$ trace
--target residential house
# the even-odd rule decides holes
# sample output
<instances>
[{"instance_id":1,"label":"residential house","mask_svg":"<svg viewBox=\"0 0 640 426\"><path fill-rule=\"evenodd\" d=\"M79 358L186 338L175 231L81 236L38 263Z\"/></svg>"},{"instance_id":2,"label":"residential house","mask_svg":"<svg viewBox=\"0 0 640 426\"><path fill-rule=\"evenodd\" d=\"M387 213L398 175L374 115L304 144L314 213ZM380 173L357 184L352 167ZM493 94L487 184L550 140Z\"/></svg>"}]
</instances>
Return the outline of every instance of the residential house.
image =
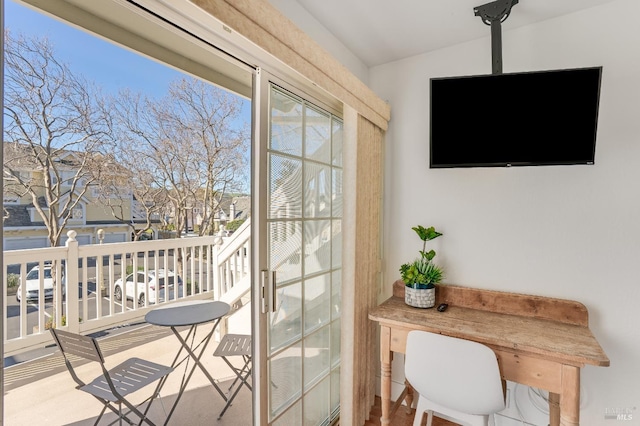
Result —
<instances>
[{"instance_id":1,"label":"residential house","mask_svg":"<svg viewBox=\"0 0 640 426\"><path fill-rule=\"evenodd\" d=\"M250 216L251 204L251 200L250 196L229 196L225 195L218 205L213 217L213 229L218 230L221 226L225 226L230 222L234 220L245 220ZM194 225L200 227L203 222L206 210L202 203L198 202L187 214L187 227L190 231L195 229Z\"/></svg>"},{"instance_id":2,"label":"residential house","mask_svg":"<svg viewBox=\"0 0 640 426\"><path fill-rule=\"evenodd\" d=\"M73 165L73 161L64 161L75 154L73 152L63 151L56 160L62 186L61 191L71 191L71 184L76 180L74 191L79 200L72 212L66 227L67 230L75 230L80 244L99 243L97 232L100 228L105 231L103 243L131 241L131 227L115 218L111 210L99 201L99 187L83 178L76 178L77 170ZM47 229L41 216L37 211L33 203L32 196L21 190L20 185L5 178L3 201L4 213L4 227L3 244L4 250L48 247L49 243ZM38 196L39 206L48 211L44 194L43 175L36 162L24 155L25 148L6 143L4 153L4 163L23 181L27 181L42 195ZM127 188L122 188L118 195L119 203L122 207L121 211L125 218L130 218L131 222L143 224L146 220L144 209ZM66 233L63 233L60 244L66 241ZM153 220L157 224L160 220ZM62 202L66 201L64 196Z\"/></svg>"},{"instance_id":3,"label":"residential house","mask_svg":"<svg viewBox=\"0 0 640 426\"><path fill-rule=\"evenodd\" d=\"M245 220L251 216L251 198L248 196L236 196L232 197L225 197L220 204L218 211L214 218L217 229L221 225L226 226L229 222L237 220Z\"/></svg>"}]
</instances>

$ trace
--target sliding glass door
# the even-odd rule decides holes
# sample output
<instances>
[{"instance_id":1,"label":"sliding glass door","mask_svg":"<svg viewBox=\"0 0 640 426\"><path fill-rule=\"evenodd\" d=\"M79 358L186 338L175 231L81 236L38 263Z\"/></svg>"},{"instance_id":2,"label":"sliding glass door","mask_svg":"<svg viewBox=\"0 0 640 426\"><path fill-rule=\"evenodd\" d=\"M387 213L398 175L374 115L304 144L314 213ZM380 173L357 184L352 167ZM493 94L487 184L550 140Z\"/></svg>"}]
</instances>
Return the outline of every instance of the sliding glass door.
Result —
<instances>
[{"instance_id":1,"label":"sliding glass door","mask_svg":"<svg viewBox=\"0 0 640 426\"><path fill-rule=\"evenodd\" d=\"M246 191L246 181L234 182L234 190L252 198L250 208L252 271L252 333L254 349L254 424L259 425L319 425L332 423L339 416L342 213L342 122L338 112L254 68L255 61L232 56L216 43L221 39L205 25L210 17L188 1L175 8L172 2L107 0L96 2L23 0L28 4L75 26L96 34L127 52L138 52L140 57L153 58L153 65L165 64L170 72L185 73L189 79L181 87L192 90L210 83L240 98L242 117L236 124L248 122L248 101L251 97L253 136L253 148L221 163L237 166L236 175L246 175L240 167L248 157L252 157L250 190ZM156 82L159 76L158 67L144 73L143 84ZM209 142L193 151L195 158L204 159L204 152L216 144ZM114 47L110 45L95 49L101 59ZM150 95L148 104L155 107L166 104ZM193 230L195 204L187 203ZM116 63L126 67L135 62L130 58ZM81 58L83 65L91 64L91 59L86 56ZM207 105L202 111L209 113L214 109ZM199 187L195 194L209 194ZM190 229L187 218L184 227ZM161 120L156 127L163 128Z\"/></svg>"},{"instance_id":2,"label":"sliding glass door","mask_svg":"<svg viewBox=\"0 0 640 426\"><path fill-rule=\"evenodd\" d=\"M262 175L258 178L264 182L265 207L261 219L265 236L263 250L262 285L264 289L263 318L265 335L263 339L263 376L266 381L263 389L269 395L262 400L266 405L262 411L271 425L328 425L339 416L341 253L342 182L342 121L329 111L269 81L262 81L267 85L262 102L267 137L264 146Z\"/></svg>"}]
</instances>

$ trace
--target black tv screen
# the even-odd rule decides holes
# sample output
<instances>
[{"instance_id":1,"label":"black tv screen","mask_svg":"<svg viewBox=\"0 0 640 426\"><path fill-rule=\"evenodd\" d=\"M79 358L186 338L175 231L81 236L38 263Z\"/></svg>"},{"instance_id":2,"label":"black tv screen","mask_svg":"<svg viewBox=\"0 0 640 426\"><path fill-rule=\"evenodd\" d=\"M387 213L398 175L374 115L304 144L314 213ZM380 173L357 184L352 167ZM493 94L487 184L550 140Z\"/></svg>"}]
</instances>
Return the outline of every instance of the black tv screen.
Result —
<instances>
[{"instance_id":1,"label":"black tv screen","mask_svg":"<svg viewBox=\"0 0 640 426\"><path fill-rule=\"evenodd\" d=\"M439 78L431 78L430 86L430 168L436 168L590 164L594 164L596 134L602 67L519 73Z\"/></svg>"}]
</instances>

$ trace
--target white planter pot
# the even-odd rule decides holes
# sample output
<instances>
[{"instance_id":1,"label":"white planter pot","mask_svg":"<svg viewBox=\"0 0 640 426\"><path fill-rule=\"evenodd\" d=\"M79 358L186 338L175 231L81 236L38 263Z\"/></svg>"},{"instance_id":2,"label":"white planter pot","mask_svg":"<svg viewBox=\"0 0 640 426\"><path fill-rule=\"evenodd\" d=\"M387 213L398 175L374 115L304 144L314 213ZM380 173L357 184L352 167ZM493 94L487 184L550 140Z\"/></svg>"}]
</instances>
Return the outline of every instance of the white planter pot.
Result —
<instances>
[{"instance_id":1,"label":"white planter pot","mask_svg":"<svg viewBox=\"0 0 640 426\"><path fill-rule=\"evenodd\" d=\"M405 286L405 303L410 306L420 308L432 308L435 304L435 287L426 289L414 288Z\"/></svg>"}]
</instances>

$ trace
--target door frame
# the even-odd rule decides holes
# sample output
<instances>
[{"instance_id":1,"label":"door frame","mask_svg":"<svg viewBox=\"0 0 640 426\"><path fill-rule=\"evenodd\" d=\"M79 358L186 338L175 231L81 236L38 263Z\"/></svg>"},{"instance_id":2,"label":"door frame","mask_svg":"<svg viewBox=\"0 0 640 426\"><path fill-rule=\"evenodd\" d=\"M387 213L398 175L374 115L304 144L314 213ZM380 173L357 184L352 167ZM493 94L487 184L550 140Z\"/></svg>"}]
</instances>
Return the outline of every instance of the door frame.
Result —
<instances>
[{"instance_id":1,"label":"door frame","mask_svg":"<svg viewBox=\"0 0 640 426\"><path fill-rule=\"evenodd\" d=\"M251 232L251 268L253 285L251 289L252 311L252 364L253 384L252 400L254 425L268 425L268 405L267 332L267 305L270 291L265 271L268 267L267 251L261 248L261 242L267 241L267 230L266 215L268 206L267 193L268 180L259 178L267 174L267 149L269 129L268 113L269 101L269 75L259 67L253 76L252 127L251 184L251 209L252 213Z\"/></svg>"},{"instance_id":2,"label":"door frame","mask_svg":"<svg viewBox=\"0 0 640 426\"><path fill-rule=\"evenodd\" d=\"M268 359L269 344L268 339L268 315L275 303L276 288L269 267L269 251L264 248L268 241L268 193L269 177L268 152L270 133L270 107L271 85L277 86L343 120L342 111L318 99L304 90L294 86L262 68L258 67L254 74L252 108L252 148L251 163L252 231L251 255L253 284L252 289L252 325L253 341L252 352L254 385L253 390L253 425L269 426L269 382Z\"/></svg>"}]
</instances>

